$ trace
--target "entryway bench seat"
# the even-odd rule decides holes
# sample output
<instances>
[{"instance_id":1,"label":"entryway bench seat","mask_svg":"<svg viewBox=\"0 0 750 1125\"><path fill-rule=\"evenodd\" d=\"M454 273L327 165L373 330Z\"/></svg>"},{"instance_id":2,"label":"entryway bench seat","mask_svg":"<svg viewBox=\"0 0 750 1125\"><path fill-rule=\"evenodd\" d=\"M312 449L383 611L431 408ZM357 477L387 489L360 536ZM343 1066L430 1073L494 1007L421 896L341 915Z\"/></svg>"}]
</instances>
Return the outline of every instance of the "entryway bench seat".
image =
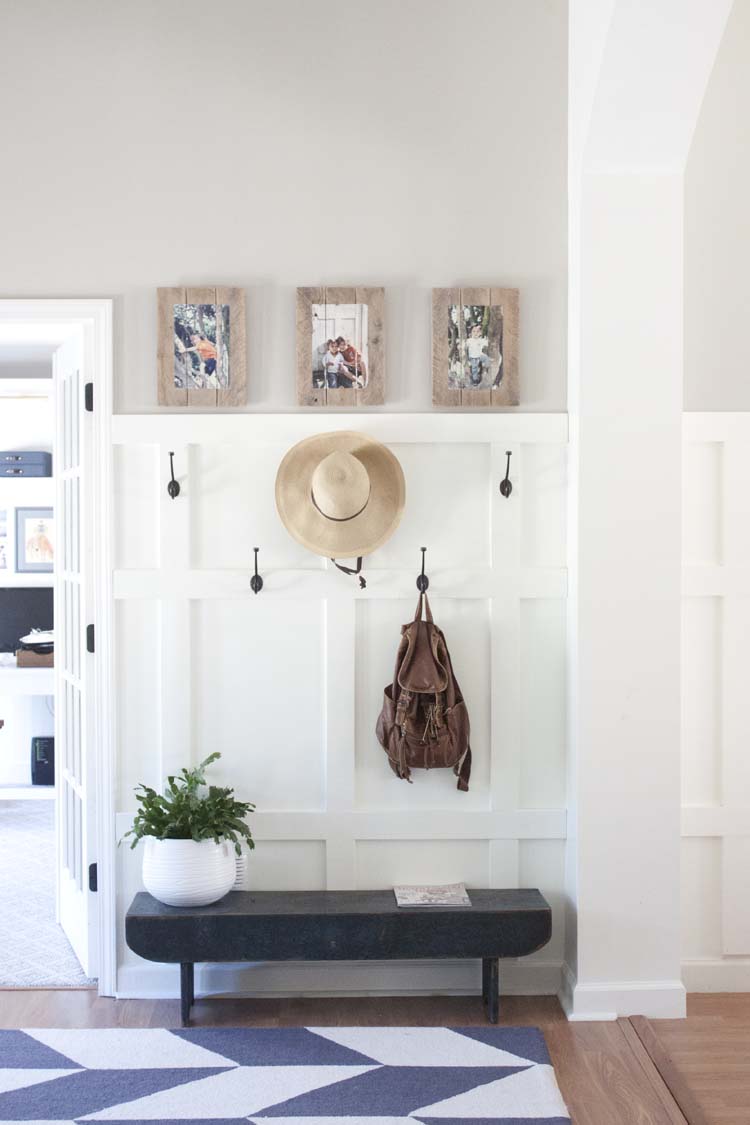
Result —
<instances>
[{"instance_id":1,"label":"entryway bench seat","mask_svg":"<svg viewBox=\"0 0 750 1125\"><path fill-rule=\"evenodd\" d=\"M551 939L551 910L537 889L469 890L470 907L398 907L392 891L231 892L218 902L206 907L171 907L160 903L147 893L137 893L126 916L126 941L131 950L147 960L181 964L181 1022L187 1027L194 998L194 963L281 961L452 959L482 959L483 998L488 1019L494 1024L498 1021L499 958L517 958L538 950Z\"/></svg>"}]
</instances>

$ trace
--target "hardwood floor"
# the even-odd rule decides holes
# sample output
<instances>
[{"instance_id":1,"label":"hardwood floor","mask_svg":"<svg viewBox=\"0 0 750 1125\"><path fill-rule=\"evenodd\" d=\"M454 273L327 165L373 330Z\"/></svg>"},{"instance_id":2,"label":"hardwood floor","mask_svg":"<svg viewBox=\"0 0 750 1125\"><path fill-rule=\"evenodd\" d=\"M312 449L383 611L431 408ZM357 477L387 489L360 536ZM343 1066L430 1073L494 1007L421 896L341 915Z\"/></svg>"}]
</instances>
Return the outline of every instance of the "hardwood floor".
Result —
<instances>
[{"instance_id":1,"label":"hardwood floor","mask_svg":"<svg viewBox=\"0 0 750 1125\"><path fill-rule=\"evenodd\" d=\"M666 1057L665 1064L668 1073L671 1066L676 1074L675 1091L679 1100L681 1085L688 1090L703 1117L698 1120L700 1125L750 1125L750 994L691 994L688 998L688 1019L645 1021L657 1039L656 1057L660 1049Z\"/></svg>"},{"instance_id":2,"label":"hardwood floor","mask_svg":"<svg viewBox=\"0 0 750 1125\"><path fill-rule=\"evenodd\" d=\"M501 1025L539 1025L545 1035L562 1092L576 1125L703 1125L703 1121L692 1121L682 1113L656 1067L640 1047L629 1020L610 1023L569 1023L553 997L503 997L501 1001ZM482 1026L485 1022L479 997L412 997L350 998L260 999L199 999L194 1012L194 1026L395 1025ZM170 1000L114 1000L98 997L93 990L16 990L0 992L0 1027L179 1027L179 1002ZM742 1092L736 1084L729 1096L733 1116L708 1116L709 1125L732 1125L750 1121L750 1116L739 1116ZM678 1065L693 1057L695 1034L687 1031L690 1021L686 1021L676 1057ZM734 1042L735 1071L723 1064L727 1080L742 1081L741 1046ZM703 1073L697 1064L699 1080L709 1086L710 1066ZM674 1021L668 1031L677 1043L681 1026ZM722 1017L706 1015L711 1029ZM750 1013L746 1018L745 1030L750 1029Z\"/></svg>"}]
</instances>

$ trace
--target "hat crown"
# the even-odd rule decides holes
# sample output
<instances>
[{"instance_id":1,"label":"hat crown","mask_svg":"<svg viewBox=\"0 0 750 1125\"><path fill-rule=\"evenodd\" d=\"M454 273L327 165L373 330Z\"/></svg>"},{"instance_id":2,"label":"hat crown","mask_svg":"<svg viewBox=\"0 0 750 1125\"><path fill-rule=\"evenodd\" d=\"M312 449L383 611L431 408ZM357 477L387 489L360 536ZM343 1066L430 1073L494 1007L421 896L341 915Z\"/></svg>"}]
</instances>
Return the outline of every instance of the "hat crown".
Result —
<instances>
[{"instance_id":1,"label":"hat crown","mask_svg":"<svg viewBox=\"0 0 750 1125\"><path fill-rule=\"evenodd\" d=\"M370 495L370 479L366 468L356 456L345 451L339 450L330 453L318 463L313 473L311 483L313 500L319 511L329 519L337 521L349 520L365 509Z\"/></svg>"}]
</instances>

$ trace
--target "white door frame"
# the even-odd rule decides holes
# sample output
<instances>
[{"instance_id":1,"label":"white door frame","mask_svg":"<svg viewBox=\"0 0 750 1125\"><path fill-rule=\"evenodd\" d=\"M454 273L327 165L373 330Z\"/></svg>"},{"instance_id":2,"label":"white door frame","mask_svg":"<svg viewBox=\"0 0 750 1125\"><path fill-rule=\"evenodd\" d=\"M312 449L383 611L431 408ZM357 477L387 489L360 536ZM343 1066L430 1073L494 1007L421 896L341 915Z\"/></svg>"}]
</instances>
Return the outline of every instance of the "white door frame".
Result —
<instances>
[{"instance_id":1,"label":"white door frame","mask_svg":"<svg viewBox=\"0 0 750 1125\"><path fill-rule=\"evenodd\" d=\"M100 995L114 995L116 984L116 868L114 699L112 645L113 626L111 485L112 481L111 425L113 370L112 303L111 299L0 299L0 342L16 329L28 329L31 337L43 333L46 342L61 342L76 325L83 332L87 382L94 383L92 491L95 528L93 568L94 574L94 618L96 641L93 661L94 723L93 742L96 781L94 794L97 871L98 984ZM55 330L59 325L60 341L55 340ZM60 408L56 396L55 409Z\"/></svg>"}]
</instances>

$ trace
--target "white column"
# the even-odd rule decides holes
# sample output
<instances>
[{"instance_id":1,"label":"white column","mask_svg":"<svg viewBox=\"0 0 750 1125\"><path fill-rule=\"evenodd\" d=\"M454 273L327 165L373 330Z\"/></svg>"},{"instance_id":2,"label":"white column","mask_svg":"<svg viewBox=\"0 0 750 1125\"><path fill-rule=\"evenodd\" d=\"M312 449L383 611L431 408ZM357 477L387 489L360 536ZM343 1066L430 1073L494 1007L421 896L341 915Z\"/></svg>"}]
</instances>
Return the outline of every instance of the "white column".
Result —
<instances>
[{"instance_id":1,"label":"white column","mask_svg":"<svg viewBox=\"0 0 750 1125\"><path fill-rule=\"evenodd\" d=\"M578 964L573 999L575 1015L684 1015L684 991L679 979L680 657L680 493L682 381L682 196L680 175L592 175L584 180L581 237L581 350L577 403L578 524L575 536L577 595L576 619L577 647L572 671L577 687L576 759Z\"/></svg>"},{"instance_id":2,"label":"white column","mask_svg":"<svg viewBox=\"0 0 750 1125\"><path fill-rule=\"evenodd\" d=\"M697 113L730 3L697 0L688 7L676 0L617 0L605 6L570 0L570 378L571 447L570 558L570 747L566 962L561 998L570 1018L589 1019L641 1013L652 1017L685 1015L685 993L680 978L679 888L680 828L680 663L683 170Z\"/></svg>"}]
</instances>

